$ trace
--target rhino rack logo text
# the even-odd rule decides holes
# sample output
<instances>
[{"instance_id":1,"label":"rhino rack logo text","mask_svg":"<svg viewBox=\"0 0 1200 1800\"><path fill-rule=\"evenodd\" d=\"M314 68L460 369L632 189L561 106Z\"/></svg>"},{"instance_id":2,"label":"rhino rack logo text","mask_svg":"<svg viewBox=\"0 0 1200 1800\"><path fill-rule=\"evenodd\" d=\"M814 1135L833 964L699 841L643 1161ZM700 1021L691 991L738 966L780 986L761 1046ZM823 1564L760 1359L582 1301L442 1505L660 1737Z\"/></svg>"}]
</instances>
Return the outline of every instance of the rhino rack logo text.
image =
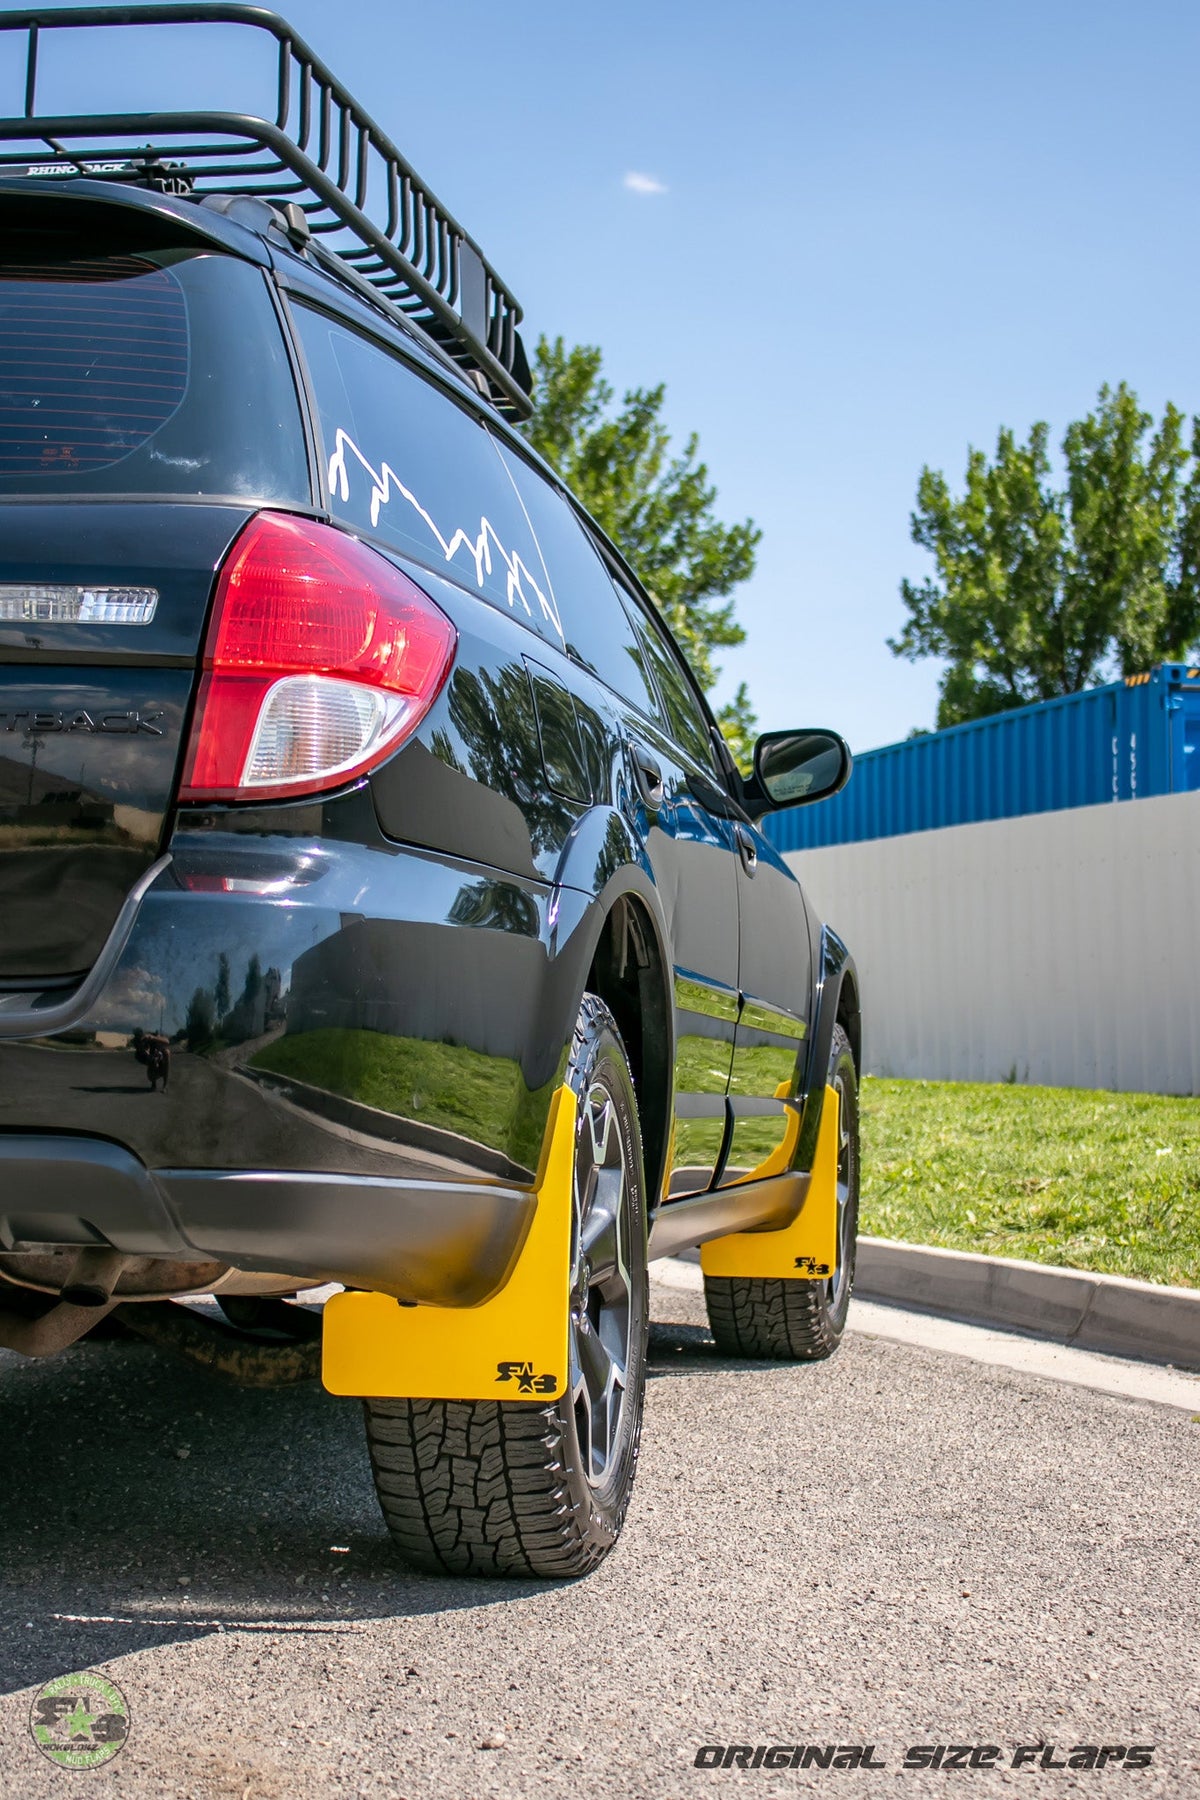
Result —
<instances>
[{"instance_id":1,"label":"rhino rack logo text","mask_svg":"<svg viewBox=\"0 0 1200 1800\"><path fill-rule=\"evenodd\" d=\"M111 174L121 174L133 172L134 166L132 162L123 160L77 163L73 161L35 164L27 166L24 171L14 171L14 173L22 173L27 177L74 177L82 171L88 175Z\"/></svg>"},{"instance_id":2,"label":"rhino rack logo text","mask_svg":"<svg viewBox=\"0 0 1200 1800\"><path fill-rule=\"evenodd\" d=\"M0 711L0 733L21 733L27 737L65 733L124 735L145 734L163 738L165 734L161 721L165 718L161 709L133 709L94 715L86 711Z\"/></svg>"}]
</instances>

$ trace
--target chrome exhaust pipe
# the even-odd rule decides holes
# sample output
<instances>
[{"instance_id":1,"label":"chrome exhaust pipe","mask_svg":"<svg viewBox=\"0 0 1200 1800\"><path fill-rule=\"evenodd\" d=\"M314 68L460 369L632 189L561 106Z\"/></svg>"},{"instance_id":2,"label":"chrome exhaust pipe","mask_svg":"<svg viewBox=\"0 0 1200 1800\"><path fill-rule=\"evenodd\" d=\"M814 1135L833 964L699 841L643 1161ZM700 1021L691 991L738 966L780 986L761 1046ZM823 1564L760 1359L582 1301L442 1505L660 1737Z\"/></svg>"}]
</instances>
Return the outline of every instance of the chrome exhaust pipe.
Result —
<instances>
[{"instance_id":1,"label":"chrome exhaust pipe","mask_svg":"<svg viewBox=\"0 0 1200 1800\"><path fill-rule=\"evenodd\" d=\"M128 1255L109 1248L88 1248L81 1251L73 1264L68 1278L61 1290L61 1300L69 1305L87 1308L107 1307L112 1303L114 1291L121 1274L132 1258Z\"/></svg>"}]
</instances>

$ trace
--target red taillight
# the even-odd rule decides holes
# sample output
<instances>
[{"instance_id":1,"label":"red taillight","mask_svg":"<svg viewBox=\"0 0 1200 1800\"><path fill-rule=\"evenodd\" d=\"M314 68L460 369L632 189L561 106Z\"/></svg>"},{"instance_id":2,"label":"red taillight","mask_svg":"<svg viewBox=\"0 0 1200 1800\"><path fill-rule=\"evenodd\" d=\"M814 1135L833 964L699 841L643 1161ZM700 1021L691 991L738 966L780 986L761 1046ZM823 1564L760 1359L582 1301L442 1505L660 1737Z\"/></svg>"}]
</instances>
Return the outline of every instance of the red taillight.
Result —
<instances>
[{"instance_id":1,"label":"red taillight","mask_svg":"<svg viewBox=\"0 0 1200 1800\"><path fill-rule=\"evenodd\" d=\"M184 766L181 801L260 799L317 792L352 780L388 756L412 731L438 695L452 663L457 635L449 620L422 591L381 555L342 532L304 518L267 512L255 516L235 542L219 576L192 733Z\"/></svg>"}]
</instances>

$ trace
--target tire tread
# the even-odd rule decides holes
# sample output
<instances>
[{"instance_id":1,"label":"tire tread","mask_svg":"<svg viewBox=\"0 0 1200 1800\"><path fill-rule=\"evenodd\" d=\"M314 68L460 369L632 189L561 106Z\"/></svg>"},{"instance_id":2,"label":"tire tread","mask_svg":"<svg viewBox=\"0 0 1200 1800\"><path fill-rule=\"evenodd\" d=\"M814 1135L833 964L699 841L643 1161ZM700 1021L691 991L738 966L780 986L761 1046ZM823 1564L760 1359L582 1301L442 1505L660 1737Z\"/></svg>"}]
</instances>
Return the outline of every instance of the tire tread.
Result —
<instances>
[{"instance_id":1,"label":"tire tread","mask_svg":"<svg viewBox=\"0 0 1200 1800\"><path fill-rule=\"evenodd\" d=\"M717 1348L722 1354L756 1360L783 1361L813 1361L826 1359L837 1349L844 1331L844 1306L841 1319L833 1318L824 1282L794 1278L704 1277L704 1288L709 1323ZM831 1048L831 1072L844 1059L854 1065L849 1039L840 1025L835 1027ZM857 1147L854 1165L857 1179Z\"/></svg>"},{"instance_id":2,"label":"tire tread","mask_svg":"<svg viewBox=\"0 0 1200 1800\"><path fill-rule=\"evenodd\" d=\"M555 1407L522 1402L377 1399L365 1399L366 1432L379 1503L396 1547L408 1563L432 1573L474 1576L522 1575L566 1579L585 1575L601 1561L619 1534L630 1500L641 1426L640 1404L635 1418L630 1478L614 1510L601 1519L594 1506L587 1515L572 1499L566 1463L567 1440ZM609 1009L595 996L585 994L574 1035L566 1077L586 1067L602 1031L621 1041ZM633 1115L637 1156L642 1156L635 1108Z\"/></svg>"},{"instance_id":3,"label":"tire tread","mask_svg":"<svg viewBox=\"0 0 1200 1800\"><path fill-rule=\"evenodd\" d=\"M726 1354L762 1360L820 1360L832 1354L841 1338L829 1325L821 1283L804 1280L725 1277L705 1277L705 1294L710 1326L718 1349Z\"/></svg>"}]
</instances>

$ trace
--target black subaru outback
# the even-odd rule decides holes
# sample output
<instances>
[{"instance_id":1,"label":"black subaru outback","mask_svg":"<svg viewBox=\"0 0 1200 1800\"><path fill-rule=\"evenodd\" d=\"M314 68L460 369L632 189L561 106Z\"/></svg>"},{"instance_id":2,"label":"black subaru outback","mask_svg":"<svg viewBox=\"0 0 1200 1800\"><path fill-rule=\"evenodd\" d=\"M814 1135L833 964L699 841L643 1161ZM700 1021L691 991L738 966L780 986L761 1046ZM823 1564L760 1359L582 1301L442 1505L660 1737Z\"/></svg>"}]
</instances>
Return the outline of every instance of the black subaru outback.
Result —
<instances>
[{"instance_id":1,"label":"black subaru outback","mask_svg":"<svg viewBox=\"0 0 1200 1800\"><path fill-rule=\"evenodd\" d=\"M382 1512L403 1554L440 1571L581 1574L616 1540L631 1494L642 1415L650 1258L699 1245L716 1344L735 1355L812 1360L835 1349L847 1316L857 1226L859 1005L853 965L756 823L770 807L815 801L845 782L850 757L833 733L801 730L761 738L750 779L736 770L695 681L637 577L520 437L530 383L513 298L477 248L314 54L273 14L211 5L0 15L0 38L26 52L26 114L0 125L0 1345L38 1356L67 1346L109 1315L186 1347L206 1331L291 1371L318 1319L304 1294L337 1283L324 1308L323 1378L331 1391L362 1396ZM207 113L46 116L37 109L38 65L60 24L100 31L205 20L268 33L279 55L275 117Z\"/></svg>"}]
</instances>

